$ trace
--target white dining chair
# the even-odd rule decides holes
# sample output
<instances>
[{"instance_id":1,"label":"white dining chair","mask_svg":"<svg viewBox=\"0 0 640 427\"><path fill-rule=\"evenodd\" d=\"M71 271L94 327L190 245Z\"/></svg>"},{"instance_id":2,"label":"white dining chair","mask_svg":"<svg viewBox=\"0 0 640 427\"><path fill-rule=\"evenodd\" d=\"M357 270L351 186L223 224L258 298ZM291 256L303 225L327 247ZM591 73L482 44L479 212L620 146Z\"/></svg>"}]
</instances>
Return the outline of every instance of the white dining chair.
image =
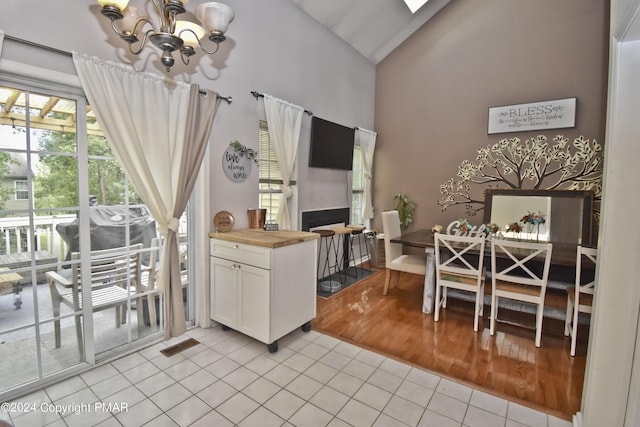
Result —
<instances>
[{"instance_id":1,"label":"white dining chair","mask_svg":"<svg viewBox=\"0 0 640 427\"><path fill-rule=\"evenodd\" d=\"M492 285L490 331L490 335L494 335L496 322L498 314L498 306L501 298L515 300L536 305L536 325L535 346L540 347L543 318L544 304L550 265L552 249L552 243L541 243L525 242L497 239L491 239L491 273ZM539 261L543 262L540 269ZM499 257L500 264L496 263Z\"/></svg>"},{"instance_id":2,"label":"white dining chair","mask_svg":"<svg viewBox=\"0 0 640 427\"><path fill-rule=\"evenodd\" d=\"M382 217L384 238L386 270L386 274L383 295L387 295L391 279L391 272L397 272L396 283L396 288L399 281L400 273L404 272L421 275L425 275L426 271L426 254L403 254L403 248L401 243L391 243L390 240L401 235L400 221L398 211L393 210L383 212Z\"/></svg>"},{"instance_id":3,"label":"white dining chair","mask_svg":"<svg viewBox=\"0 0 640 427\"><path fill-rule=\"evenodd\" d=\"M434 321L439 321L440 308L446 308L448 287L476 294L475 295L474 320L474 331L478 331L479 318L483 313L485 274L483 266L485 246L485 237L460 236L437 233L434 235L435 247L436 285L436 296L434 316Z\"/></svg>"},{"instance_id":4,"label":"white dining chair","mask_svg":"<svg viewBox=\"0 0 640 427\"><path fill-rule=\"evenodd\" d=\"M571 344L570 355L575 357L576 349L576 345L578 321L579 313L584 313L591 314L595 287L595 279L586 283L582 284L584 270L589 267L595 268L597 260L597 249L578 246L576 258L576 269L575 286L567 288L567 305L565 325L565 336L571 336Z\"/></svg>"}]
</instances>

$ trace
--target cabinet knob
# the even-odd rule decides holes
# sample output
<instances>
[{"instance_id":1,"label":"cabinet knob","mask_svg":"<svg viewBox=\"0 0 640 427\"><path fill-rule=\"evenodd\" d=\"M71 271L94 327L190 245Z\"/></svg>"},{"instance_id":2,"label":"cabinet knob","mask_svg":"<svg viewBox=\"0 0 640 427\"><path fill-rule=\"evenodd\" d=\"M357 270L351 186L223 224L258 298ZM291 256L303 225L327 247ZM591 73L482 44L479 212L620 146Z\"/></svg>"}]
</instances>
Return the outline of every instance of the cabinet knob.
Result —
<instances>
[{"instance_id":1,"label":"cabinet knob","mask_svg":"<svg viewBox=\"0 0 640 427\"><path fill-rule=\"evenodd\" d=\"M238 246L237 244L233 246L234 249L238 249L239 248L239 244Z\"/></svg>"}]
</instances>

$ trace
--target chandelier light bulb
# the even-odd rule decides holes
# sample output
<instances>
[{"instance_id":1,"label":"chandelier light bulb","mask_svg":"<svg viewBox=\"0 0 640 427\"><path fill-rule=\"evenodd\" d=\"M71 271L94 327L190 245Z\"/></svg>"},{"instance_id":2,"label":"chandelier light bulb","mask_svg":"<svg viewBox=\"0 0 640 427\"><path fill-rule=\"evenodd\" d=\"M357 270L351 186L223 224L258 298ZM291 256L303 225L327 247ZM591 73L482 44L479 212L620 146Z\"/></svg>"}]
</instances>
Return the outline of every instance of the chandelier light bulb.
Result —
<instances>
[{"instance_id":1,"label":"chandelier light bulb","mask_svg":"<svg viewBox=\"0 0 640 427\"><path fill-rule=\"evenodd\" d=\"M114 7L122 11L127 7L129 0L97 0L99 4L103 7L107 6Z\"/></svg>"},{"instance_id":2,"label":"chandelier light bulb","mask_svg":"<svg viewBox=\"0 0 640 427\"><path fill-rule=\"evenodd\" d=\"M199 45L199 40L203 38L205 34L205 30L201 26L189 21L176 21L176 24L174 34L179 37L183 40L185 46L189 46L195 48Z\"/></svg>"}]
</instances>

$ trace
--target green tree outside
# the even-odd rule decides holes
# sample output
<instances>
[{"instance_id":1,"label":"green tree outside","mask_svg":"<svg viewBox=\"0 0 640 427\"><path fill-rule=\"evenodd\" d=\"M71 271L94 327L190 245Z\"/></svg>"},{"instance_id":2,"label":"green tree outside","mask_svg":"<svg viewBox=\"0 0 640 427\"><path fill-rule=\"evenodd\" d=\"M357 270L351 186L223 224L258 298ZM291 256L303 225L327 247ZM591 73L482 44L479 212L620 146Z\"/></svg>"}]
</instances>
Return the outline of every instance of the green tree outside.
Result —
<instances>
[{"instance_id":1,"label":"green tree outside","mask_svg":"<svg viewBox=\"0 0 640 427\"><path fill-rule=\"evenodd\" d=\"M75 155L76 149L76 133L57 131L44 131L39 139L39 147L41 151L54 154L41 154L39 161L39 167L34 179L35 207L43 209L74 206L78 205L77 164ZM98 205L116 205L125 203L125 176L117 161L113 159L111 151L104 137L92 135L88 135L88 152L91 157L88 163L89 173L89 193L96 197ZM142 203L130 186L129 189L129 204Z\"/></svg>"},{"instance_id":2,"label":"green tree outside","mask_svg":"<svg viewBox=\"0 0 640 427\"><path fill-rule=\"evenodd\" d=\"M9 153L5 152L0 152L0 176L3 177L7 175L10 169L11 164L17 164L17 162L13 159ZM0 210L6 209L6 202L12 198L14 194L14 189L6 185L0 185Z\"/></svg>"}]
</instances>

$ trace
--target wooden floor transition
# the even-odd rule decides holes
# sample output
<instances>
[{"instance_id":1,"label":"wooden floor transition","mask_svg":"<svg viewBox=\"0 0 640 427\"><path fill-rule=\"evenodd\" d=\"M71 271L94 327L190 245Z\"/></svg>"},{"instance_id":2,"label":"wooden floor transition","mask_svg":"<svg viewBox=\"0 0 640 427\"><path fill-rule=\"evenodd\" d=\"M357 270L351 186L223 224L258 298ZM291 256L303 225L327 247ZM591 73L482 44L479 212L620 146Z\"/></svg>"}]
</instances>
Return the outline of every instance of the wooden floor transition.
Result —
<instances>
[{"instance_id":1,"label":"wooden floor transition","mask_svg":"<svg viewBox=\"0 0 640 427\"><path fill-rule=\"evenodd\" d=\"M473 307L470 303L450 299L447 309L441 310L440 322L434 322L433 316L421 312L424 276L402 273L398 288L392 287L386 297L382 295L385 273L381 268L377 273L327 299L317 298L317 318L311 322L313 329L437 373L473 387L568 420L580 409L586 358L587 327L580 329L576 357L569 356L570 339L563 336L564 323L557 320L544 318L541 348L534 346L534 315L514 314L509 320L529 325L532 329L498 322L495 336L490 337L488 315L491 308L486 308L477 333L473 332ZM507 317L509 313L501 311L499 315Z\"/></svg>"}]
</instances>

